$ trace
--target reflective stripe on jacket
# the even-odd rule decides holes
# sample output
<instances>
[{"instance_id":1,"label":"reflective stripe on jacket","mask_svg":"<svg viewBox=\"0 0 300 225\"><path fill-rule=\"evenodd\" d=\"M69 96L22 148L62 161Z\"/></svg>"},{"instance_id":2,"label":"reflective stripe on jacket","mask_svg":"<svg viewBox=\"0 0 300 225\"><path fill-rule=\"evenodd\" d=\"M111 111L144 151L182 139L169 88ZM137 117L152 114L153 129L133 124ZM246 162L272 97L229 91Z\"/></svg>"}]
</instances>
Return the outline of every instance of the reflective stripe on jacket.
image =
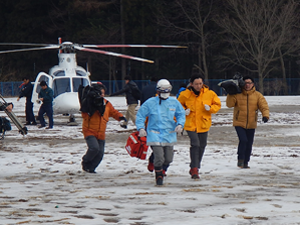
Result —
<instances>
[{"instance_id":1,"label":"reflective stripe on jacket","mask_svg":"<svg viewBox=\"0 0 300 225\"><path fill-rule=\"evenodd\" d=\"M267 101L261 93L255 90L255 87L249 91L245 91L247 90L243 89L242 93L234 95L227 95L226 104L228 108L234 107L233 120L233 126L238 126L242 127L246 129L255 129L257 126L258 110L260 110L262 114L263 117L267 117L269 120L269 109Z\"/></svg>"},{"instance_id":2,"label":"reflective stripe on jacket","mask_svg":"<svg viewBox=\"0 0 300 225\"><path fill-rule=\"evenodd\" d=\"M203 133L209 131L211 124L211 114L216 113L220 110L221 106L221 102L219 98L215 92L211 90L209 90L208 86L204 85L200 92L199 97L191 90L189 88L181 92L177 100L183 105L184 109L190 109L190 114L186 116L186 120L185 124L184 129L188 131L194 131L198 133ZM209 111L206 110L204 106L206 104L211 107Z\"/></svg>"},{"instance_id":3,"label":"reflective stripe on jacket","mask_svg":"<svg viewBox=\"0 0 300 225\"><path fill-rule=\"evenodd\" d=\"M90 117L87 113L82 113L83 122L82 124L82 128L84 136L84 137L91 136L91 135L96 137L96 138L101 140L105 140L105 134L107 122L109 121L109 117L112 117L117 120L120 121L120 117L124 116L114 108L110 102L105 99L104 98L105 110L102 117L98 110Z\"/></svg>"}]
</instances>

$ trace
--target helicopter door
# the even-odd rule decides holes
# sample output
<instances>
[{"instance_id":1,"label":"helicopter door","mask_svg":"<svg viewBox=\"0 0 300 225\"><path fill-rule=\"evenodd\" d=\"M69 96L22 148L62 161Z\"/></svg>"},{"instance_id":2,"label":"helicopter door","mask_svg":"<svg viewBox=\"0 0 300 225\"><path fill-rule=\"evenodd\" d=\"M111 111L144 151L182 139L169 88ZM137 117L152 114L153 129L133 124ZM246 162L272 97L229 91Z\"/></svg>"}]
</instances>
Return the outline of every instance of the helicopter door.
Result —
<instances>
[{"instance_id":1,"label":"helicopter door","mask_svg":"<svg viewBox=\"0 0 300 225\"><path fill-rule=\"evenodd\" d=\"M52 87L52 83L53 81L52 77L44 72L40 72L36 78L35 82L34 83L32 95L32 102L35 103L38 99L38 95L40 91L41 88L39 84L40 84L40 82L44 80L45 82L46 80L47 85L50 87Z\"/></svg>"}]
</instances>

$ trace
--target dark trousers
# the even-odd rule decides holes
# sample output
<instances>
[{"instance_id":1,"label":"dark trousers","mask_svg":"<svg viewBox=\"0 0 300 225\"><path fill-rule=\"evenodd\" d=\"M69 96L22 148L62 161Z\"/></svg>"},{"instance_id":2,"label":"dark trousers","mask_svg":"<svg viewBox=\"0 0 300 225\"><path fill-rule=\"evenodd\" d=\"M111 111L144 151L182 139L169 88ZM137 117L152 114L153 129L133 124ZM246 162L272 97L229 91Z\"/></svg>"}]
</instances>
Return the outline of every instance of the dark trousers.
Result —
<instances>
[{"instance_id":1,"label":"dark trousers","mask_svg":"<svg viewBox=\"0 0 300 225\"><path fill-rule=\"evenodd\" d=\"M250 157L252 152L252 147L254 140L255 129L245 129L241 127L236 126L235 128L239 139L238 152L237 151L238 156L238 160L244 160L244 163L248 163L250 161Z\"/></svg>"},{"instance_id":2,"label":"dark trousers","mask_svg":"<svg viewBox=\"0 0 300 225\"><path fill-rule=\"evenodd\" d=\"M53 110L51 102L50 104L42 104L39 110L38 115L41 125L41 126L45 126L44 114L46 113L46 114L49 119L49 127L52 128L53 128Z\"/></svg>"},{"instance_id":3,"label":"dark trousers","mask_svg":"<svg viewBox=\"0 0 300 225\"><path fill-rule=\"evenodd\" d=\"M208 132L200 133L193 132L191 131L187 131L188 135L190 139L190 146L191 144L190 151L190 160L191 158L190 168L199 168L201 167L201 163L207 143Z\"/></svg>"},{"instance_id":4,"label":"dark trousers","mask_svg":"<svg viewBox=\"0 0 300 225\"><path fill-rule=\"evenodd\" d=\"M105 140L99 140L94 136L88 136L85 138L88 148L86 153L82 158L82 165L83 169L87 169L90 171L94 171L98 165L99 165L103 158L104 152Z\"/></svg>"},{"instance_id":5,"label":"dark trousers","mask_svg":"<svg viewBox=\"0 0 300 225\"><path fill-rule=\"evenodd\" d=\"M26 121L30 123L31 122L36 122L35 119L33 111L33 103L31 102L26 102L25 107L25 109Z\"/></svg>"}]
</instances>

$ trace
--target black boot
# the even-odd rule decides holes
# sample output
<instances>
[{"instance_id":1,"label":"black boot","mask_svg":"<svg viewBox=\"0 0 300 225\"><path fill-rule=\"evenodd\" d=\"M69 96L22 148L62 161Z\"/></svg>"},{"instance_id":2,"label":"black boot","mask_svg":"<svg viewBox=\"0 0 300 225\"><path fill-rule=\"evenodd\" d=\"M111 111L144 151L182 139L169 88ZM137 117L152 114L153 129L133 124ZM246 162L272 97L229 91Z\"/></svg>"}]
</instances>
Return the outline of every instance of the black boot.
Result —
<instances>
[{"instance_id":1,"label":"black boot","mask_svg":"<svg viewBox=\"0 0 300 225\"><path fill-rule=\"evenodd\" d=\"M163 170L162 169L160 170L155 170L156 185L163 185Z\"/></svg>"},{"instance_id":2,"label":"black boot","mask_svg":"<svg viewBox=\"0 0 300 225\"><path fill-rule=\"evenodd\" d=\"M238 167L243 168L244 168L244 159L239 159L237 165Z\"/></svg>"}]
</instances>

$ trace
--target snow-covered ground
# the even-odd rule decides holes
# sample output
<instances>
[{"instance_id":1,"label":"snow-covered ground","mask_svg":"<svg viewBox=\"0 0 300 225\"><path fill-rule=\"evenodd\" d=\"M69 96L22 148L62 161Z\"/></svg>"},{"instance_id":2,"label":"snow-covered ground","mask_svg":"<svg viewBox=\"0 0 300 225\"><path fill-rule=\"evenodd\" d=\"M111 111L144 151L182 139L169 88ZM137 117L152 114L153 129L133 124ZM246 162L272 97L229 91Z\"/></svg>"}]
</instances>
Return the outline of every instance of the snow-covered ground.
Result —
<instances>
[{"instance_id":1,"label":"snow-covered ground","mask_svg":"<svg viewBox=\"0 0 300 225\"><path fill-rule=\"evenodd\" d=\"M267 124L259 123L256 133L254 147L249 169L239 169L236 165L236 149L238 140L234 129L231 125L232 117L232 109L225 108L225 96L221 96L222 108L219 113L213 116L213 125L209 133L208 143L202 164L200 180L191 180L189 173L189 138L185 135L178 137L178 143L175 147L174 160L170 167L162 187L155 186L154 174L147 171L147 161L129 157L124 147L127 138L135 127L131 123L127 130L120 127L117 121L111 120L108 125L104 159L97 169L97 174L89 174L81 171L81 158L87 149L79 126L66 126L67 117L55 116L55 124L52 130L41 130L34 126L28 126L29 133L25 136L20 135L13 124L12 131L7 132L5 139L0 141L0 224L128 224L132 225L169 224L187 225L198 224L300 224L300 170L299 166L300 146L300 137L299 114L300 96L266 96L271 110L271 118ZM15 105L14 112L24 121L24 98L18 103L15 98L6 99ZM107 97L118 110L124 112L126 108L124 97ZM80 114L75 119L81 124ZM39 105L35 105L36 112Z\"/></svg>"}]
</instances>

